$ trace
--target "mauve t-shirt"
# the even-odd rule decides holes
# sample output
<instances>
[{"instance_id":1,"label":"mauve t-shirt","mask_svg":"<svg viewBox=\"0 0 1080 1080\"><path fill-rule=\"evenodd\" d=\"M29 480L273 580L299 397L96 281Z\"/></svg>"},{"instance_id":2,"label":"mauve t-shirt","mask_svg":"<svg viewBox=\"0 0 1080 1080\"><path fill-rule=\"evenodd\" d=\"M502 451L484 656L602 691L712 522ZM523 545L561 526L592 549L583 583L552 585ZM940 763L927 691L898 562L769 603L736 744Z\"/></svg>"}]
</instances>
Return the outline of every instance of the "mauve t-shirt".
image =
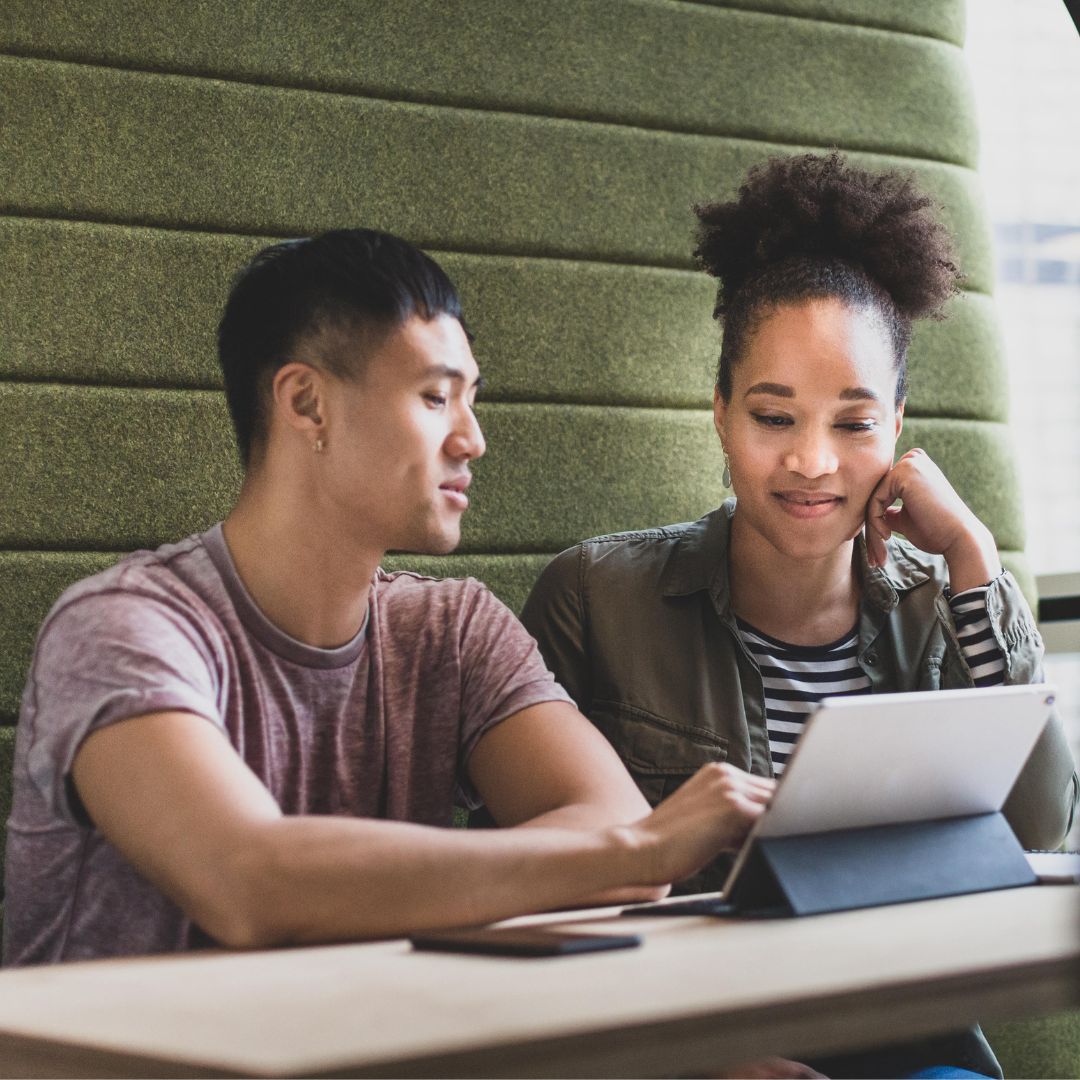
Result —
<instances>
[{"instance_id":1,"label":"mauve t-shirt","mask_svg":"<svg viewBox=\"0 0 1080 1080\"><path fill-rule=\"evenodd\" d=\"M187 711L218 726L286 813L374 817L449 827L454 805L477 805L465 772L469 755L486 730L524 708L548 700L570 700L546 668L532 639L506 607L476 580L437 580L409 573L376 573L365 626L353 641L335 649L317 649L291 638L266 620L236 574L220 525L180 543L137 554L65 591L42 626L20 713L5 875L4 963L27 964L188 949L212 943L177 906L150 884L91 826L69 778L77 750L90 732L122 720L159 711Z\"/></svg>"}]
</instances>

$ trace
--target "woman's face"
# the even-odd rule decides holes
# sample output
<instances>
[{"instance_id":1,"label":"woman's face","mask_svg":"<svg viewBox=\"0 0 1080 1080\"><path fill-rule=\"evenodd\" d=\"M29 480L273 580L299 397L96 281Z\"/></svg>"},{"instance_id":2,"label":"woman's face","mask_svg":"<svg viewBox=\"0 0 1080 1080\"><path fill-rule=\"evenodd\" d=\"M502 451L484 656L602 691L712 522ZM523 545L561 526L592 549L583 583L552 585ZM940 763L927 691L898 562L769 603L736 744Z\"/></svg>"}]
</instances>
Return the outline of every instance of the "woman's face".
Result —
<instances>
[{"instance_id":1,"label":"woman's face","mask_svg":"<svg viewBox=\"0 0 1080 1080\"><path fill-rule=\"evenodd\" d=\"M733 365L731 401L714 398L715 425L728 454L733 489L738 498L737 527L747 536L746 529L786 556L798 559L826 558L861 529L869 496L892 465L896 440L901 430L903 406L895 408L896 369L888 332L879 315L871 309L850 307L830 297L782 306L764 315L748 340L743 356Z\"/></svg>"}]
</instances>

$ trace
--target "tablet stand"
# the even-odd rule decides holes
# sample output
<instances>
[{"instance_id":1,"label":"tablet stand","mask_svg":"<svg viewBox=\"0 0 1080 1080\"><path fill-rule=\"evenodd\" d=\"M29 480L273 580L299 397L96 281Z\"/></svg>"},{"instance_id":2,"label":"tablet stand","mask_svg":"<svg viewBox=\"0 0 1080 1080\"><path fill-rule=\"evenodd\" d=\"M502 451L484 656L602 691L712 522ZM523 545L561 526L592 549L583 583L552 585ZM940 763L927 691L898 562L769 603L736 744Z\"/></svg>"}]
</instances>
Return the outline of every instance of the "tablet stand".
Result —
<instances>
[{"instance_id":1,"label":"tablet stand","mask_svg":"<svg viewBox=\"0 0 1080 1080\"><path fill-rule=\"evenodd\" d=\"M807 915L1035 884L1037 880L1013 831L1000 812L944 820L907 823L813 834L757 838L728 897L739 915Z\"/></svg>"}]
</instances>

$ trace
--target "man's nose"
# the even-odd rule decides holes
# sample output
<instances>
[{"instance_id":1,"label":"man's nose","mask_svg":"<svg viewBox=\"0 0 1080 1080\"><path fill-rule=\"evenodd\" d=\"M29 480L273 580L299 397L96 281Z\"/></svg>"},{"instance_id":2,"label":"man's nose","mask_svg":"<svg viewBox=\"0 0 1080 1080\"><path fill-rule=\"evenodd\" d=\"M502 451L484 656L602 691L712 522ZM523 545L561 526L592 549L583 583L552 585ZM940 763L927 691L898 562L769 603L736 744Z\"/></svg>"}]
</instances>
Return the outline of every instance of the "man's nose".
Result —
<instances>
[{"instance_id":1,"label":"man's nose","mask_svg":"<svg viewBox=\"0 0 1080 1080\"><path fill-rule=\"evenodd\" d=\"M471 407L464 404L448 441L447 451L452 457L473 460L483 456L486 450L486 442L475 413Z\"/></svg>"}]
</instances>

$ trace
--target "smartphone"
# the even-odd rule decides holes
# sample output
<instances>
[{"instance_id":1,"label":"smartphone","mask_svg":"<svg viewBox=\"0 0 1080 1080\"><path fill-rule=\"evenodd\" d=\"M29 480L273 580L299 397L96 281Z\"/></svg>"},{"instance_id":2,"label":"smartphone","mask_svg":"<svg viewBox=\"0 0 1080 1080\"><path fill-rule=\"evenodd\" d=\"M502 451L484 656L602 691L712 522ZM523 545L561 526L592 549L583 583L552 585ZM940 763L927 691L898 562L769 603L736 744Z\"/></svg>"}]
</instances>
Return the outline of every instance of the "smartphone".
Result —
<instances>
[{"instance_id":1,"label":"smartphone","mask_svg":"<svg viewBox=\"0 0 1080 1080\"><path fill-rule=\"evenodd\" d=\"M643 942L639 935L578 933L552 928L542 927L512 928L483 928L437 932L411 936L410 941L415 950L440 951L522 957L550 957L616 949L637 947Z\"/></svg>"}]
</instances>

